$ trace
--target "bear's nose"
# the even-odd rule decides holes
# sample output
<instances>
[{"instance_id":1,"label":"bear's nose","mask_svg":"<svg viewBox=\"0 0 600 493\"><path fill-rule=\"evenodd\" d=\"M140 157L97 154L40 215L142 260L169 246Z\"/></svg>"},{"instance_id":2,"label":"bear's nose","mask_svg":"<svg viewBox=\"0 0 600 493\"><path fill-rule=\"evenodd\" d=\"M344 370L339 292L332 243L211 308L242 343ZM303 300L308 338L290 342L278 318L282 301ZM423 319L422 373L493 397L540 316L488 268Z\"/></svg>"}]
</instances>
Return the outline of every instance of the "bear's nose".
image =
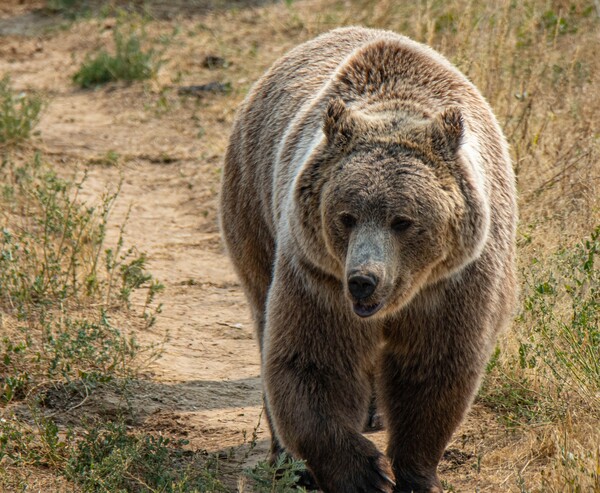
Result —
<instances>
[{"instance_id":1,"label":"bear's nose","mask_svg":"<svg viewBox=\"0 0 600 493\"><path fill-rule=\"evenodd\" d=\"M358 300L364 299L370 296L375 290L378 283L378 279L374 275L370 274L365 275L361 274L350 275L348 282L348 287L351 294Z\"/></svg>"}]
</instances>

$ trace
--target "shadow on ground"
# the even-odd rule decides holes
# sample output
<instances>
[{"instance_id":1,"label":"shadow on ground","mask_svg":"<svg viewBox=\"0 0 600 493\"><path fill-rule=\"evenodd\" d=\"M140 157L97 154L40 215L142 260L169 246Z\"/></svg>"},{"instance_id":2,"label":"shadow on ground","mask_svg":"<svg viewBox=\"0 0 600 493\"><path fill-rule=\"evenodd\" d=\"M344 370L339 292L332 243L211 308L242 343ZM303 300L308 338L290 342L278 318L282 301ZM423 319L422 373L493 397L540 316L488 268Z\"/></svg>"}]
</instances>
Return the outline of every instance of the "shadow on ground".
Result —
<instances>
[{"instance_id":1,"label":"shadow on ground","mask_svg":"<svg viewBox=\"0 0 600 493\"><path fill-rule=\"evenodd\" d=\"M148 415L162 411L186 413L262 406L261 387L260 376L251 378L227 381L206 381L200 380L177 383L165 383L148 380L136 380L128 382L115 381L93 385L76 382L66 385L50 387L40 394L42 405L50 412L57 412L69 414L78 414L83 410L101 413L108 417L126 412L135 414L135 420L142 420Z\"/></svg>"}]
</instances>

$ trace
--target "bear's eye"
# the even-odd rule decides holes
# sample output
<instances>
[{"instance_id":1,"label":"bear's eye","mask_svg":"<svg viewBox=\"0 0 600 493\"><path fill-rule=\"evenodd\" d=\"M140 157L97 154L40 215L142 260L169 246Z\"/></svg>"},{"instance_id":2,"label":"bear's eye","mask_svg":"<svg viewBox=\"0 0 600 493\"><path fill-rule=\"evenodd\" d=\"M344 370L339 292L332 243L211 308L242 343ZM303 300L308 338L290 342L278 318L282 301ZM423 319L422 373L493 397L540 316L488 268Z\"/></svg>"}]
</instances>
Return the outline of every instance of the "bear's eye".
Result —
<instances>
[{"instance_id":1,"label":"bear's eye","mask_svg":"<svg viewBox=\"0 0 600 493\"><path fill-rule=\"evenodd\" d=\"M407 218L401 217L398 217L394 218L391 224L391 228L396 232L401 232L405 231L412 226L413 222L413 221Z\"/></svg>"},{"instance_id":2,"label":"bear's eye","mask_svg":"<svg viewBox=\"0 0 600 493\"><path fill-rule=\"evenodd\" d=\"M356 224L357 220L353 215L347 213L344 213L340 214L340 221L343 226L348 229L352 229Z\"/></svg>"}]
</instances>

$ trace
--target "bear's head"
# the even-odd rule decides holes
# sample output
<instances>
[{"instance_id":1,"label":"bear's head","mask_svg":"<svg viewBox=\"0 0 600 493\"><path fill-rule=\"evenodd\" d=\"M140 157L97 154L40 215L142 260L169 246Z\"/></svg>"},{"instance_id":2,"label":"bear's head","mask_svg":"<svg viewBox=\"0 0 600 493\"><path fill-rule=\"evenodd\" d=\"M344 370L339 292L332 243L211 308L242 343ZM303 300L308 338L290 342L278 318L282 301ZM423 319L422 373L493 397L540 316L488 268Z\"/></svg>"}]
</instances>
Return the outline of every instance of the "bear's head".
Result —
<instances>
[{"instance_id":1,"label":"bear's head","mask_svg":"<svg viewBox=\"0 0 600 493\"><path fill-rule=\"evenodd\" d=\"M352 310L361 318L392 313L403 307L424 287L456 273L481 253L489 225L489 210L482 186L475 177L472 168L481 164L468 161L469 153L461 152L466 127L459 109L451 107L436 115L419 115L394 108L370 113L349 109L339 98L329 102L323 127L325 138L321 152L307 162L296 184L296 200L305 230L304 241L325 247L331 267L320 265L343 281L345 295Z\"/></svg>"}]
</instances>

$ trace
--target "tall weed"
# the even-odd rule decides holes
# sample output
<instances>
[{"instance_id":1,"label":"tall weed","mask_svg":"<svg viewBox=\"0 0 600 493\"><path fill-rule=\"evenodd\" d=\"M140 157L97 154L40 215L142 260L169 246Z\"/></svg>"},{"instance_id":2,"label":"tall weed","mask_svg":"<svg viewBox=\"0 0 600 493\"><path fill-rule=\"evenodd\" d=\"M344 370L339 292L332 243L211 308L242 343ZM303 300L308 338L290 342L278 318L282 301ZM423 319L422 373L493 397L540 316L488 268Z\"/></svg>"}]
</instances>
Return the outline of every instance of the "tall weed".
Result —
<instances>
[{"instance_id":1,"label":"tall weed","mask_svg":"<svg viewBox=\"0 0 600 493\"><path fill-rule=\"evenodd\" d=\"M133 376L141 363L143 354L152 357L156 352L151 348L141 348L132 337L127 337L112 325L108 311L119 306L127 307L132 290L144 288L148 290L147 302L143 312L146 327L154 322L154 313L161 308L154 305L154 298L162 287L145 269L145 257L131 249L114 254L114 250L105 246L108 221L119 190L104 195L99 207L88 206L78 198L86 177L74 182L62 178L36 153L31 160L17 166L7 157L1 166L5 176L0 203L3 212L0 234L0 293L1 319L5 329L0 345L0 401L8 402L25 398L29 392L48 382L82 382L87 385L100 381ZM124 240L121 233L119 244L121 249Z\"/></svg>"},{"instance_id":2,"label":"tall weed","mask_svg":"<svg viewBox=\"0 0 600 493\"><path fill-rule=\"evenodd\" d=\"M18 143L29 138L38 122L44 104L43 100L40 96L33 94L21 93L15 94L10 82L10 76L6 75L0 79L0 147L12 144Z\"/></svg>"},{"instance_id":3,"label":"tall weed","mask_svg":"<svg viewBox=\"0 0 600 493\"><path fill-rule=\"evenodd\" d=\"M111 446L125 446L111 451L113 458L121 454L123 464L104 458L90 465L95 471L104 468L94 483L83 470L81 454L87 437L82 443L73 432L58 425L45 408L48 396L64 400L69 412L81 406L99 385L109 385L123 387L160 352L157 345L139 345L136 339L115 327L112 316L117 308L130 309L129 298L134 290L147 289L146 302L137 325L141 328L152 325L160 308L153 300L162 287L146 270L145 256L133 248L125 249L122 224L117 246L107 249L106 236L111 212L120 190L105 194L99 205L90 206L79 198L86 179L70 180L63 178L37 153L21 164L16 164L7 153L2 163L4 182L0 191L0 323L3 329L0 341L0 464L17 472L20 466L42 466L57 471L67 470L67 478L82 485L84 491L96 491L92 485L108 485L108 491L115 491L126 483L142 485L147 482L188 485L185 473L170 471L178 455L173 456L164 439L128 437L123 428L112 428L110 422L82 424L97 439L119 438ZM14 486L15 474L0 475L0 489ZM28 409L31 420L16 419L13 409ZM135 477L129 468L133 460L137 467ZM164 491L194 491L183 487ZM69 398L75 398L78 403L71 405ZM121 473L125 475L119 483L116 479Z\"/></svg>"},{"instance_id":4,"label":"tall weed","mask_svg":"<svg viewBox=\"0 0 600 493\"><path fill-rule=\"evenodd\" d=\"M519 347L519 358L521 369L536 368L542 369L545 382L542 387L546 392L551 391L556 398L572 405L574 397L585 403L592 409L600 409L600 225L588 237L571 248L562 248L548 259L534 259L530 275L526 279L526 294L520 322L530 328L529 337L521 339Z\"/></svg>"}]
</instances>

